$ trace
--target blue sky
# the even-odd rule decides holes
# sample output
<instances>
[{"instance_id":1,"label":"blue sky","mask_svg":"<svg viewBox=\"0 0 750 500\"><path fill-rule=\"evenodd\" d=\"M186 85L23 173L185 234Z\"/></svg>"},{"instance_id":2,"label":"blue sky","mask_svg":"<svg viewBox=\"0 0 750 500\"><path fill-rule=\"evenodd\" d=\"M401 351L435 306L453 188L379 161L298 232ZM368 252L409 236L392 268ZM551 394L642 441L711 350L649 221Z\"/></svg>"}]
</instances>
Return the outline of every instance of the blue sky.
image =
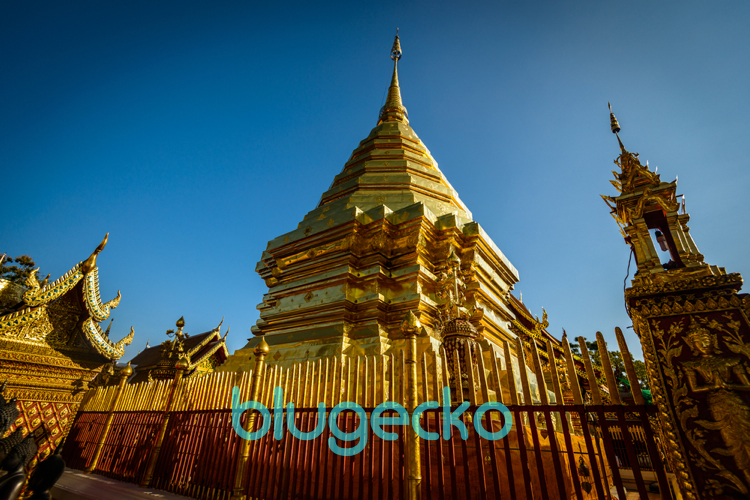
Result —
<instances>
[{"instance_id":1,"label":"blue sky","mask_svg":"<svg viewBox=\"0 0 750 500\"><path fill-rule=\"evenodd\" d=\"M619 148L609 129L608 100L622 125L622 142L669 180L679 175L678 192L686 195L692 233L707 262L750 276L745 200L750 181L746 146L750 99L750 5L746 2L566 2L377 2L224 3L218 2L5 2L0 5L0 160L3 183L0 252L31 255L54 279L88 256L108 231L110 243L99 259L101 289L105 300L122 290L122 303L114 312L113 337L121 338L133 324L137 334L124 359L165 339L164 333L184 314L188 333L206 332L226 316L231 351L244 346L266 286L253 270L268 240L292 229L313 208L354 149L376 123L393 66L388 54L398 25L404 54L398 68L403 98L413 126L467 206L521 274L515 290L534 313L548 309L551 333L591 337L600 329L615 347L613 327L631 325L623 306L623 287L629 252L599 195L615 193L609 182ZM629 329L632 348L638 341Z\"/></svg>"}]
</instances>

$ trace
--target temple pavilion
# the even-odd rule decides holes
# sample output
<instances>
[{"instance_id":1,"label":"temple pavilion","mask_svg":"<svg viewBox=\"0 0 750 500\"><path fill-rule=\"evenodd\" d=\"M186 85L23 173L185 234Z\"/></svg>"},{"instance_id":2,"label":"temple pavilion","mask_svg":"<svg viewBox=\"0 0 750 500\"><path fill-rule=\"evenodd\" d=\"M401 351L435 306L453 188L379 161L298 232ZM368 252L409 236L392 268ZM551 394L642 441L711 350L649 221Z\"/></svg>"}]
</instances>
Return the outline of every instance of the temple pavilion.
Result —
<instances>
[{"instance_id":1,"label":"temple pavilion","mask_svg":"<svg viewBox=\"0 0 750 500\"><path fill-rule=\"evenodd\" d=\"M86 391L103 370L122 357L126 346L132 342L135 333L131 326L129 334L117 341L110 338L110 328L103 330L100 325L120 303L121 295L102 303L99 288L99 270L96 257L106 247L108 235L88 258L72 267L67 273L51 283L45 279L40 283L37 277L38 269L34 270L23 285L0 279L0 378L7 401L16 398L20 416L8 429L9 434L22 427L23 434L34 433L38 448L37 457L46 457L60 444L70 428ZM34 458L28 467L33 468L38 458Z\"/></svg>"},{"instance_id":2,"label":"temple pavilion","mask_svg":"<svg viewBox=\"0 0 750 500\"><path fill-rule=\"evenodd\" d=\"M226 360L229 354L226 343L229 328L221 335L223 320L214 328L207 332L195 335L191 335L184 331L185 323L183 316L175 324L178 330L169 329L166 333L169 338L160 345L148 347L136 355L130 362L133 366L134 372L133 376L129 379L129 383L136 383L150 380L173 379L177 371L176 364L183 357L186 363L183 373L185 377L197 377L212 371Z\"/></svg>"}]
</instances>

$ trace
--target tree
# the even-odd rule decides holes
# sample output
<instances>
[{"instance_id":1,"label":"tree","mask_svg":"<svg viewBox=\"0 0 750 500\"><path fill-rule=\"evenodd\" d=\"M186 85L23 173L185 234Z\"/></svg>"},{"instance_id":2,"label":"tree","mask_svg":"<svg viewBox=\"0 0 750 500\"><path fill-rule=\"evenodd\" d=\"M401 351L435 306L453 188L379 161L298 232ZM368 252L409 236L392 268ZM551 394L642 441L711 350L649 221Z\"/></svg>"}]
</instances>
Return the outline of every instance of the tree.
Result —
<instances>
[{"instance_id":1,"label":"tree","mask_svg":"<svg viewBox=\"0 0 750 500\"><path fill-rule=\"evenodd\" d=\"M588 352L589 350L590 357L593 363L597 365L601 366L601 357L599 351L598 342L590 342L586 341L586 345Z\"/></svg>"},{"instance_id":2,"label":"tree","mask_svg":"<svg viewBox=\"0 0 750 500\"><path fill-rule=\"evenodd\" d=\"M621 353L618 351L610 351L609 353L612 366L619 392L626 392L630 391L623 359Z\"/></svg>"},{"instance_id":3,"label":"tree","mask_svg":"<svg viewBox=\"0 0 750 500\"><path fill-rule=\"evenodd\" d=\"M650 385L648 379L646 367L644 362L640 360L633 360L634 370L643 390L650 390Z\"/></svg>"},{"instance_id":4,"label":"tree","mask_svg":"<svg viewBox=\"0 0 750 500\"><path fill-rule=\"evenodd\" d=\"M586 346L588 350L592 360L596 364L600 364L601 359L598 352L598 344L595 342L590 342L586 341ZM582 356L578 342L574 341L569 343L571 352L576 356L580 357ZM567 334L563 328L563 335Z\"/></svg>"},{"instance_id":5,"label":"tree","mask_svg":"<svg viewBox=\"0 0 750 500\"><path fill-rule=\"evenodd\" d=\"M29 255L22 255L15 258L6 257L0 266L0 279L4 279L21 285L25 285L27 279L36 266L34 261Z\"/></svg>"},{"instance_id":6,"label":"tree","mask_svg":"<svg viewBox=\"0 0 750 500\"><path fill-rule=\"evenodd\" d=\"M610 360L617 384L618 388L621 392L630 392L630 385L627 376L622 356L619 351L609 351ZM639 360L633 360L634 369L642 390L650 390L650 387L644 362ZM601 356L599 352L597 342L585 342L593 364L601 366Z\"/></svg>"}]
</instances>

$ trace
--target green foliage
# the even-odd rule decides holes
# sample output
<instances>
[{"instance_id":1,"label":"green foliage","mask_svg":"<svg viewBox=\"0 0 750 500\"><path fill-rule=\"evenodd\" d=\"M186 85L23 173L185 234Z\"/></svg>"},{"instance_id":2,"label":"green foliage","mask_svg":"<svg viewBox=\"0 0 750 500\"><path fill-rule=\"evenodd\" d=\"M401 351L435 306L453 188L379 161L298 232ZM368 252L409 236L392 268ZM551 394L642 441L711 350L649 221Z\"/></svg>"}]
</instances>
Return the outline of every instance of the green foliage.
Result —
<instances>
[{"instance_id":1,"label":"green foliage","mask_svg":"<svg viewBox=\"0 0 750 500\"><path fill-rule=\"evenodd\" d=\"M627 392L630 390L623 359L621 353L618 351L610 351L609 354L617 385L620 392Z\"/></svg>"},{"instance_id":2,"label":"green foliage","mask_svg":"<svg viewBox=\"0 0 750 500\"><path fill-rule=\"evenodd\" d=\"M25 285L27 279L36 266L34 261L29 255L22 255L15 258L6 257L1 266L0 267L0 279L4 279L21 285Z\"/></svg>"},{"instance_id":3,"label":"green foliage","mask_svg":"<svg viewBox=\"0 0 750 500\"><path fill-rule=\"evenodd\" d=\"M640 360L633 360L634 370L643 390L650 390L650 385L648 379L646 367L644 362Z\"/></svg>"},{"instance_id":4,"label":"green foliage","mask_svg":"<svg viewBox=\"0 0 750 500\"><path fill-rule=\"evenodd\" d=\"M609 355L618 388L622 392L630 392L630 385L628 380L622 355L619 351L609 351ZM643 391L649 391L650 387L644 362L639 360L633 360L634 370ZM601 356L599 352L597 342L585 342L593 364L601 366ZM646 400L650 399L650 392Z\"/></svg>"},{"instance_id":5,"label":"green foliage","mask_svg":"<svg viewBox=\"0 0 750 500\"><path fill-rule=\"evenodd\" d=\"M590 342L586 341L586 346L593 363L596 365L601 366L601 357L599 351L598 352L599 347L597 342Z\"/></svg>"}]
</instances>

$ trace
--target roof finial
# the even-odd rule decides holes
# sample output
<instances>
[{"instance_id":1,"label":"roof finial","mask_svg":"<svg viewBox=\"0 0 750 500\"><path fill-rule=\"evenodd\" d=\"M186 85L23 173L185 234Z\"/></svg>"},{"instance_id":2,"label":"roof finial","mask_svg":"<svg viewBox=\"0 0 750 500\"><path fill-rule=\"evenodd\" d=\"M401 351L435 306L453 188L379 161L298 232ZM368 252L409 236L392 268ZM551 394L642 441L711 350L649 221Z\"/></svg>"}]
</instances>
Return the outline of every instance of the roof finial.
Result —
<instances>
[{"instance_id":1,"label":"roof finial","mask_svg":"<svg viewBox=\"0 0 750 500\"><path fill-rule=\"evenodd\" d=\"M397 27L397 32L391 52L391 56L390 56L392 60L397 61L402 57L402 53L399 40L398 31L399 30Z\"/></svg>"},{"instance_id":2,"label":"roof finial","mask_svg":"<svg viewBox=\"0 0 750 500\"><path fill-rule=\"evenodd\" d=\"M621 129L617 120L612 110L611 105L608 101L608 105L610 112L611 131L617 136L618 142L622 152L624 153L625 149L619 137L618 133Z\"/></svg>"},{"instance_id":3,"label":"roof finial","mask_svg":"<svg viewBox=\"0 0 750 500\"><path fill-rule=\"evenodd\" d=\"M96 266L96 260L97 256L105 247L107 243L109 233L106 234L103 240L99 245L83 264L81 265L81 269L86 273L91 272Z\"/></svg>"},{"instance_id":4,"label":"roof finial","mask_svg":"<svg viewBox=\"0 0 750 500\"><path fill-rule=\"evenodd\" d=\"M110 324L108 326L105 332L105 336L108 338L109 338L110 331L114 318L111 318Z\"/></svg>"},{"instance_id":5,"label":"roof finial","mask_svg":"<svg viewBox=\"0 0 750 500\"><path fill-rule=\"evenodd\" d=\"M402 52L397 27L397 33L391 51L390 56L394 63L394 67L391 84L388 91L388 95L385 104L380 111L378 125L384 122L388 121L392 122L396 121L408 124L408 112L402 103L397 72L397 64L402 56Z\"/></svg>"}]
</instances>

